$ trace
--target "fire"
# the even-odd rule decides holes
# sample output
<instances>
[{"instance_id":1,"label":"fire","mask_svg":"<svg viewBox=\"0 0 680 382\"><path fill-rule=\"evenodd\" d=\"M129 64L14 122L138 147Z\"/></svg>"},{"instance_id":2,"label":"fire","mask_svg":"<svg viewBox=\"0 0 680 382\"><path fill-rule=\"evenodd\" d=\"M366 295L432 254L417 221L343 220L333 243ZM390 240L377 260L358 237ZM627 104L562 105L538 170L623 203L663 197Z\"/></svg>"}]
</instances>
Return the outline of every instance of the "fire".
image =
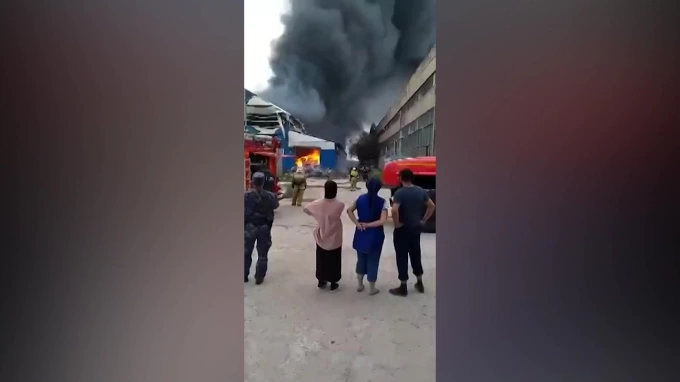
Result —
<instances>
[{"instance_id":1,"label":"fire","mask_svg":"<svg viewBox=\"0 0 680 382\"><path fill-rule=\"evenodd\" d=\"M297 166L312 165L318 165L320 162L320 151L318 150L313 150L310 154L302 156L297 158L295 162Z\"/></svg>"}]
</instances>

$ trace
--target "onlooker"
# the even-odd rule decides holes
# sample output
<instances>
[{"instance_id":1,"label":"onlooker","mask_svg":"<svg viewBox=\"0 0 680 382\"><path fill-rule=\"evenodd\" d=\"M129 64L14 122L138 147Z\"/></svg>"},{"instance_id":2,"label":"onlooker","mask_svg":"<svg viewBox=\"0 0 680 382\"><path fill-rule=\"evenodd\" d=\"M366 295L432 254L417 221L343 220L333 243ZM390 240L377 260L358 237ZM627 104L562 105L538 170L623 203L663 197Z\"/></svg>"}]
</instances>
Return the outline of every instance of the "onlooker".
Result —
<instances>
[{"instance_id":1,"label":"onlooker","mask_svg":"<svg viewBox=\"0 0 680 382\"><path fill-rule=\"evenodd\" d=\"M353 243L353 247L357 252L357 262L356 269L358 284L357 292L361 292L365 289L364 284L365 275L370 285L369 295L374 295L380 292L375 286L377 279L380 258L385 237L383 225L387 221L388 213L388 205L385 199L381 198L378 193L382 185L378 179L372 178L366 183L367 193L362 195L348 208L347 212L356 227ZM355 210L359 216L355 216Z\"/></svg>"},{"instance_id":2,"label":"onlooker","mask_svg":"<svg viewBox=\"0 0 680 382\"><path fill-rule=\"evenodd\" d=\"M408 263L410 259L413 272L417 279L415 287L420 293L424 293L424 286L422 281L423 269L421 259L420 237L424 223L432 216L435 206L425 190L420 187L413 185L414 176L412 171L408 169L402 169L399 174L400 182L402 187L395 192L392 210L392 216L395 228L393 236L400 286L389 290L392 295L405 296L409 293L407 289L408 273Z\"/></svg>"},{"instance_id":3,"label":"onlooker","mask_svg":"<svg viewBox=\"0 0 680 382\"><path fill-rule=\"evenodd\" d=\"M336 199L337 193L337 185L334 181L328 180L324 186L324 198L315 201L307 205L303 210L307 214L313 217L319 226L314 230L314 236L316 243L316 277L318 281L318 288L324 288L329 282L331 291L337 290L339 286L338 282L341 278L342 254L343 227L341 217L344 210L344 204Z\"/></svg>"},{"instance_id":4,"label":"onlooker","mask_svg":"<svg viewBox=\"0 0 680 382\"><path fill-rule=\"evenodd\" d=\"M253 175L252 184L253 188L245 192L244 197L244 281L248 283L250 270L252 262L252 253L256 244L257 246L258 258L256 266L255 279L257 285L263 282L267 272L268 258L268 252L272 244L271 235L271 231L274 220L274 210L278 208L279 204L278 200L274 194L263 189L266 179L265 174L258 172Z\"/></svg>"}]
</instances>

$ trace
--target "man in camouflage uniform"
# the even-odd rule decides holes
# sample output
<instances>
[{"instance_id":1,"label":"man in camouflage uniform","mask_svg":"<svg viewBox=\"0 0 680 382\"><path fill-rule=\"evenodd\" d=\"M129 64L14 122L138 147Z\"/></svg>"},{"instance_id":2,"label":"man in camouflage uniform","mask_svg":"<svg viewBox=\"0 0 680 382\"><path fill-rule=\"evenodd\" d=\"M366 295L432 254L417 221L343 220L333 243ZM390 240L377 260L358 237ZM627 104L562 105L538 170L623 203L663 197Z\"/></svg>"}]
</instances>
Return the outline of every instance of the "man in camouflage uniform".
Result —
<instances>
[{"instance_id":1,"label":"man in camouflage uniform","mask_svg":"<svg viewBox=\"0 0 680 382\"><path fill-rule=\"evenodd\" d=\"M252 183L253 188L245 192L244 201L244 244L245 266L244 282L248 282L252 260L252 253L255 246L257 247L258 257L256 266L255 279L258 285L262 283L266 274L268 258L267 259L268 252L272 244L271 237L271 231L274 219L274 210L280 206L277 197L273 193L263 189L266 178L263 173L258 172L253 175Z\"/></svg>"}]
</instances>

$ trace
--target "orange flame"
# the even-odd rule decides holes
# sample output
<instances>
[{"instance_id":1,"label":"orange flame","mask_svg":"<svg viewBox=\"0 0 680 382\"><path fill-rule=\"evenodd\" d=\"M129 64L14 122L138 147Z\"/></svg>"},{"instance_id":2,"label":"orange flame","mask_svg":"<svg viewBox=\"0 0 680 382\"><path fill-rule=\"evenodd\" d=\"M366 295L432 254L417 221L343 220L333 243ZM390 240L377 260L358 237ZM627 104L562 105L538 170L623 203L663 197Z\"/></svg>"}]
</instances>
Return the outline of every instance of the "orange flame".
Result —
<instances>
[{"instance_id":1,"label":"orange flame","mask_svg":"<svg viewBox=\"0 0 680 382\"><path fill-rule=\"evenodd\" d=\"M318 165L320 162L320 151L318 150L314 150L313 152L307 155L296 158L295 162L297 166L312 165Z\"/></svg>"}]
</instances>

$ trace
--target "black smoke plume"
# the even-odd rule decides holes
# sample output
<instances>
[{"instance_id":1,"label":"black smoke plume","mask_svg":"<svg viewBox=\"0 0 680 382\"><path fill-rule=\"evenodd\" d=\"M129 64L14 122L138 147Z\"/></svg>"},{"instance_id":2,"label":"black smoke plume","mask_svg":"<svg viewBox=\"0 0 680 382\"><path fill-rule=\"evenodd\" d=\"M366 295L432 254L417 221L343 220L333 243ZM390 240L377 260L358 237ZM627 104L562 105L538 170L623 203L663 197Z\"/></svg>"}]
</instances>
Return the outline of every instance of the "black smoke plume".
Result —
<instances>
[{"instance_id":1,"label":"black smoke plume","mask_svg":"<svg viewBox=\"0 0 680 382\"><path fill-rule=\"evenodd\" d=\"M363 131L355 138L350 142L348 153L358 159L360 165L371 166L377 166L380 158L380 148L378 136L375 134L376 126L373 123L369 131Z\"/></svg>"},{"instance_id":2,"label":"black smoke plume","mask_svg":"<svg viewBox=\"0 0 680 382\"><path fill-rule=\"evenodd\" d=\"M288 111L302 120L310 134L344 144L347 138L360 132L363 126L379 121L397 97L408 79L435 43L435 0L291 0L289 10L282 18L285 33L273 44L270 64L274 75L265 91L261 92L262 97Z\"/></svg>"}]
</instances>

